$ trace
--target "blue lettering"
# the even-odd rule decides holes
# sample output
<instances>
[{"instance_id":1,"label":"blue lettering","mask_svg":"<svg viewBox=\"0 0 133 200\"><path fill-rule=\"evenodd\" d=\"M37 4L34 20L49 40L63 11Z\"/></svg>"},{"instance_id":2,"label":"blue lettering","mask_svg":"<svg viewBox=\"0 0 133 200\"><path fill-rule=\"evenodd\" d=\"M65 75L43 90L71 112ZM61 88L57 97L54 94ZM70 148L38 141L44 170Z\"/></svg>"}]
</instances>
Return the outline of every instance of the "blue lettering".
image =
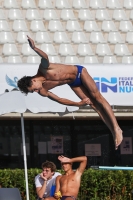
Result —
<instances>
[{"instance_id":1,"label":"blue lettering","mask_svg":"<svg viewBox=\"0 0 133 200\"><path fill-rule=\"evenodd\" d=\"M120 85L124 86L124 82L126 81L119 81L119 85Z\"/></svg>"},{"instance_id":2,"label":"blue lettering","mask_svg":"<svg viewBox=\"0 0 133 200\"><path fill-rule=\"evenodd\" d=\"M126 85L129 86L129 82L127 81L126 80L125 87Z\"/></svg>"},{"instance_id":3,"label":"blue lettering","mask_svg":"<svg viewBox=\"0 0 133 200\"><path fill-rule=\"evenodd\" d=\"M131 92L131 87L126 87L126 92L129 93Z\"/></svg>"},{"instance_id":4,"label":"blue lettering","mask_svg":"<svg viewBox=\"0 0 133 200\"><path fill-rule=\"evenodd\" d=\"M119 87L119 92L121 93L125 93L125 87Z\"/></svg>"},{"instance_id":5,"label":"blue lettering","mask_svg":"<svg viewBox=\"0 0 133 200\"><path fill-rule=\"evenodd\" d=\"M133 81L130 81L130 86L133 86Z\"/></svg>"}]
</instances>

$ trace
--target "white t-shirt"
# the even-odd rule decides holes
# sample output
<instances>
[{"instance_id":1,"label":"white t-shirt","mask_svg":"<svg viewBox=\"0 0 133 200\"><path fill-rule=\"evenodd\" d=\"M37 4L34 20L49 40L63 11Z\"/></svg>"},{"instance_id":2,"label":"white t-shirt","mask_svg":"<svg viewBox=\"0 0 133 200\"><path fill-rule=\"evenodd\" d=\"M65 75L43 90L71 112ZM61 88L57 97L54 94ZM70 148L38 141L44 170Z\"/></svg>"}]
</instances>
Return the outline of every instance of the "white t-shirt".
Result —
<instances>
[{"instance_id":1,"label":"white t-shirt","mask_svg":"<svg viewBox=\"0 0 133 200\"><path fill-rule=\"evenodd\" d=\"M60 172L55 172L51 179L50 179L47 181L46 190L43 197L50 197L50 192L52 185L55 185L55 181L57 176L62 174L58 173ZM44 181L40 176L40 174L38 174L35 178L35 183L36 189L38 187L42 187L42 186L44 182Z\"/></svg>"}]
</instances>

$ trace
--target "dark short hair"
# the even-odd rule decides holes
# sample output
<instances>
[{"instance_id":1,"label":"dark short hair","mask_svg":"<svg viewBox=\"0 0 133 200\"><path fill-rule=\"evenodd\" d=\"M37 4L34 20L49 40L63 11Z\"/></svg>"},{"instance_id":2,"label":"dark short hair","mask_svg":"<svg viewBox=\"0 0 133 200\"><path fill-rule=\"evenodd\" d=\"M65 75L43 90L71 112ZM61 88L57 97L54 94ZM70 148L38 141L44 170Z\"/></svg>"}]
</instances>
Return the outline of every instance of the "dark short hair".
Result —
<instances>
[{"instance_id":1,"label":"dark short hair","mask_svg":"<svg viewBox=\"0 0 133 200\"><path fill-rule=\"evenodd\" d=\"M28 86L29 88L32 84L31 80L32 80L33 77L29 76L26 76L22 77L22 78L18 80L17 84L19 89L22 93L28 94L29 90L28 92Z\"/></svg>"},{"instance_id":2,"label":"dark short hair","mask_svg":"<svg viewBox=\"0 0 133 200\"><path fill-rule=\"evenodd\" d=\"M50 168L51 170L51 172L55 172L56 170L56 166L53 162L49 161L45 161L47 162L42 163L42 169L46 168Z\"/></svg>"}]
</instances>

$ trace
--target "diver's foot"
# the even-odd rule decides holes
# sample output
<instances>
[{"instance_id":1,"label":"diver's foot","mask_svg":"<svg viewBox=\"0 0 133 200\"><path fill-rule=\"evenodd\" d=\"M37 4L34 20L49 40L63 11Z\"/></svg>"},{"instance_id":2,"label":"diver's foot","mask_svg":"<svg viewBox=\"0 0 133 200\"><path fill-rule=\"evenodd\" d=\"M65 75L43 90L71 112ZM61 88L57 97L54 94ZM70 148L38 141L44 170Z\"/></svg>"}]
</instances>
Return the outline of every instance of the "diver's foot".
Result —
<instances>
[{"instance_id":1,"label":"diver's foot","mask_svg":"<svg viewBox=\"0 0 133 200\"><path fill-rule=\"evenodd\" d=\"M114 134L115 150L119 149L118 148L118 147L121 143L123 139L123 137L122 130L120 128L116 128L116 130Z\"/></svg>"}]
</instances>

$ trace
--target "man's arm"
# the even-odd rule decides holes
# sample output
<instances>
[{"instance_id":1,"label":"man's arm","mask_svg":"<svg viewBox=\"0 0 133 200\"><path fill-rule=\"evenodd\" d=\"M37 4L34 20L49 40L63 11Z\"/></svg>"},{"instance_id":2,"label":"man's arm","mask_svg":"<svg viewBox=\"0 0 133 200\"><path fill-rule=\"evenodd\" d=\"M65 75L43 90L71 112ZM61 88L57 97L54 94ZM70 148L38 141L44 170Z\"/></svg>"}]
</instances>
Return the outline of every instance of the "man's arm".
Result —
<instances>
[{"instance_id":1,"label":"man's arm","mask_svg":"<svg viewBox=\"0 0 133 200\"><path fill-rule=\"evenodd\" d=\"M43 185L41 186L43 187L38 187L36 188L36 192L39 198L43 198L43 196L46 190L46 187L47 181L44 181Z\"/></svg>"},{"instance_id":2,"label":"man's arm","mask_svg":"<svg viewBox=\"0 0 133 200\"><path fill-rule=\"evenodd\" d=\"M36 192L39 198L43 198L43 196L46 190L47 180L43 175L43 171L40 175L40 178L42 178L44 182L42 186L39 181L39 177L35 178Z\"/></svg>"},{"instance_id":3,"label":"man's arm","mask_svg":"<svg viewBox=\"0 0 133 200\"><path fill-rule=\"evenodd\" d=\"M28 36L27 36L30 47L41 57L42 57L42 58L41 62L43 66L43 63L42 62L45 61L45 66L47 61L49 63L48 55L44 52L35 46L35 44L33 40Z\"/></svg>"},{"instance_id":4,"label":"man's arm","mask_svg":"<svg viewBox=\"0 0 133 200\"><path fill-rule=\"evenodd\" d=\"M51 92L48 91L47 94L44 95L45 96L46 96L50 99L64 105L75 106L81 106L89 104L87 103L89 99L90 98L86 98L79 102L75 102L68 99L62 98L59 97ZM43 94L41 95L43 96Z\"/></svg>"},{"instance_id":5,"label":"man's arm","mask_svg":"<svg viewBox=\"0 0 133 200\"><path fill-rule=\"evenodd\" d=\"M55 181L56 187L54 196L57 200L59 198L57 193L60 191L60 181L61 175L60 175L56 177L56 183Z\"/></svg>"},{"instance_id":6,"label":"man's arm","mask_svg":"<svg viewBox=\"0 0 133 200\"><path fill-rule=\"evenodd\" d=\"M65 157L62 155L57 158L60 160L60 161L66 163L64 162L68 163L66 162L70 163L69 162L71 163L76 162L80 162L80 164L77 170L77 172L80 172L82 174L84 171L86 167L87 161L87 157L85 156L77 157L73 158L69 158Z\"/></svg>"}]
</instances>

